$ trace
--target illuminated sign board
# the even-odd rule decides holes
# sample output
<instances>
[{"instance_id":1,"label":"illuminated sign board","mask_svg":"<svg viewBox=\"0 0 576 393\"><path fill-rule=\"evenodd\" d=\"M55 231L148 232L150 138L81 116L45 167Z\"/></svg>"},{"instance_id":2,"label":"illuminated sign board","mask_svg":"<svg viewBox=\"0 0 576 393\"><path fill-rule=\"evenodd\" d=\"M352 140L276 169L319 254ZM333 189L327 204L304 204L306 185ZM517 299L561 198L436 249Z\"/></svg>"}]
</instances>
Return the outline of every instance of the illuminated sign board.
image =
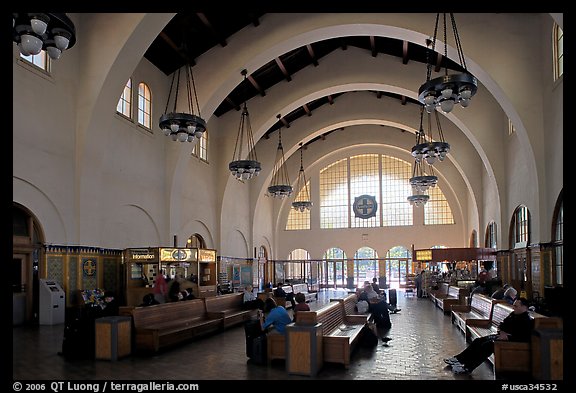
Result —
<instances>
[{"instance_id":1,"label":"illuminated sign board","mask_svg":"<svg viewBox=\"0 0 576 393\"><path fill-rule=\"evenodd\" d=\"M415 260L418 261L431 261L432 259L432 250L428 249L426 250L416 250L416 256Z\"/></svg>"},{"instance_id":2,"label":"illuminated sign board","mask_svg":"<svg viewBox=\"0 0 576 393\"><path fill-rule=\"evenodd\" d=\"M204 262L211 262L216 261L216 250L199 249L199 261Z\"/></svg>"},{"instance_id":3,"label":"illuminated sign board","mask_svg":"<svg viewBox=\"0 0 576 393\"><path fill-rule=\"evenodd\" d=\"M160 260L164 262L187 262L196 261L197 249L193 248L160 248Z\"/></svg>"}]
</instances>

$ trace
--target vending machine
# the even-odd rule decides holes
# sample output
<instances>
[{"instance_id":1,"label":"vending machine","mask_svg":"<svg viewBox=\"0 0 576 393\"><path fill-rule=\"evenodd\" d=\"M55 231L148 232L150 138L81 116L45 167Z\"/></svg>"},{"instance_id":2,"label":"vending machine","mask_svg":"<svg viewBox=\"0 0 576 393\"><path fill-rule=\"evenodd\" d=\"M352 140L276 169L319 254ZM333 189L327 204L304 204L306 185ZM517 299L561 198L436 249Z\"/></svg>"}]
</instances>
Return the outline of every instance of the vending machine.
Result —
<instances>
[{"instance_id":1,"label":"vending machine","mask_svg":"<svg viewBox=\"0 0 576 393\"><path fill-rule=\"evenodd\" d=\"M53 325L65 323L65 293L61 286L54 280L40 279L39 292L39 325Z\"/></svg>"}]
</instances>

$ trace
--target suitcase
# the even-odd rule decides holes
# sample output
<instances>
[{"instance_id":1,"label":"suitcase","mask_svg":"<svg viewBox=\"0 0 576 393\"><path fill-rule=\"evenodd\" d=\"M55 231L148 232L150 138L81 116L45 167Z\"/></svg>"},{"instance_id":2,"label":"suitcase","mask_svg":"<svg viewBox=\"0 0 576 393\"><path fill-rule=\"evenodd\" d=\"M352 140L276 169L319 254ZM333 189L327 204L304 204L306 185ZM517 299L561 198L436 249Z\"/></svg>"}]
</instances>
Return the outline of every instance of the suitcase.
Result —
<instances>
[{"instance_id":1,"label":"suitcase","mask_svg":"<svg viewBox=\"0 0 576 393\"><path fill-rule=\"evenodd\" d=\"M397 293L396 289L389 289L389 302L388 302L390 305L397 306Z\"/></svg>"},{"instance_id":2,"label":"suitcase","mask_svg":"<svg viewBox=\"0 0 576 393\"><path fill-rule=\"evenodd\" d=\"M265 365L267 362L267 340L266 335L263 335L251 338L247 338L247 355L253 363L261 365Z\"/></svg>"}]
</instances>

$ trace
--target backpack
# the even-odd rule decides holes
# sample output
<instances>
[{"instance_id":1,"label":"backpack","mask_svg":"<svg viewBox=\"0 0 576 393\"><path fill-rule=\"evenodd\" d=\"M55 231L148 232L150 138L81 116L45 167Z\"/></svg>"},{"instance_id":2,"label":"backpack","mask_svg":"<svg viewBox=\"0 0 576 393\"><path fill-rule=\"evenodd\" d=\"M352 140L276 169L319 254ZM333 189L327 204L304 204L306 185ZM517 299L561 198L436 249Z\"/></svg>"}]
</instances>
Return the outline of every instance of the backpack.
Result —
<instances>
[{"instance_id":1,"label":"backpack","mask_svg":"<svg viewBox=\"0 0 576 393\"><path fill-rule=\"evenodd\" d=\"M369 306L368 302L364 300L359 300L356 306L356 307L359 314L364 314L368 312Z\"/></svg>"}]
</instances>

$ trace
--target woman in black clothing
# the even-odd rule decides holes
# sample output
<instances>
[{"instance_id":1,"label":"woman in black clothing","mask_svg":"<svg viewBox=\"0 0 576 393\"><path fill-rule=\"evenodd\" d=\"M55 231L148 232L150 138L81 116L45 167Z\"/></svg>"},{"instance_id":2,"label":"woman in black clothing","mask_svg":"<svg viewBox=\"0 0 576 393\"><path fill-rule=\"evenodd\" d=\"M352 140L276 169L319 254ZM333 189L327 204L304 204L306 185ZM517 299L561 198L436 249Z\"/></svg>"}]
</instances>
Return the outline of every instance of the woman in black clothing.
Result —
<instances>
[{"instance_id":1,"label":"woman in black clothing","mask_svg":"<svg viewBox=\"0 0 576 393\"><path fill-rule=\"evenodd\" d=\"M464 351L452 358L444 359L446 363L452 366L452 371L458 374L469 373L485 361L494 351L494 341L530 342L534 323L528 312L529 303L526 298L520 297L513 304L514 309L502 322L498 328L498 333L482 337L476 338Z\"/></svg>"}]
</instances>

